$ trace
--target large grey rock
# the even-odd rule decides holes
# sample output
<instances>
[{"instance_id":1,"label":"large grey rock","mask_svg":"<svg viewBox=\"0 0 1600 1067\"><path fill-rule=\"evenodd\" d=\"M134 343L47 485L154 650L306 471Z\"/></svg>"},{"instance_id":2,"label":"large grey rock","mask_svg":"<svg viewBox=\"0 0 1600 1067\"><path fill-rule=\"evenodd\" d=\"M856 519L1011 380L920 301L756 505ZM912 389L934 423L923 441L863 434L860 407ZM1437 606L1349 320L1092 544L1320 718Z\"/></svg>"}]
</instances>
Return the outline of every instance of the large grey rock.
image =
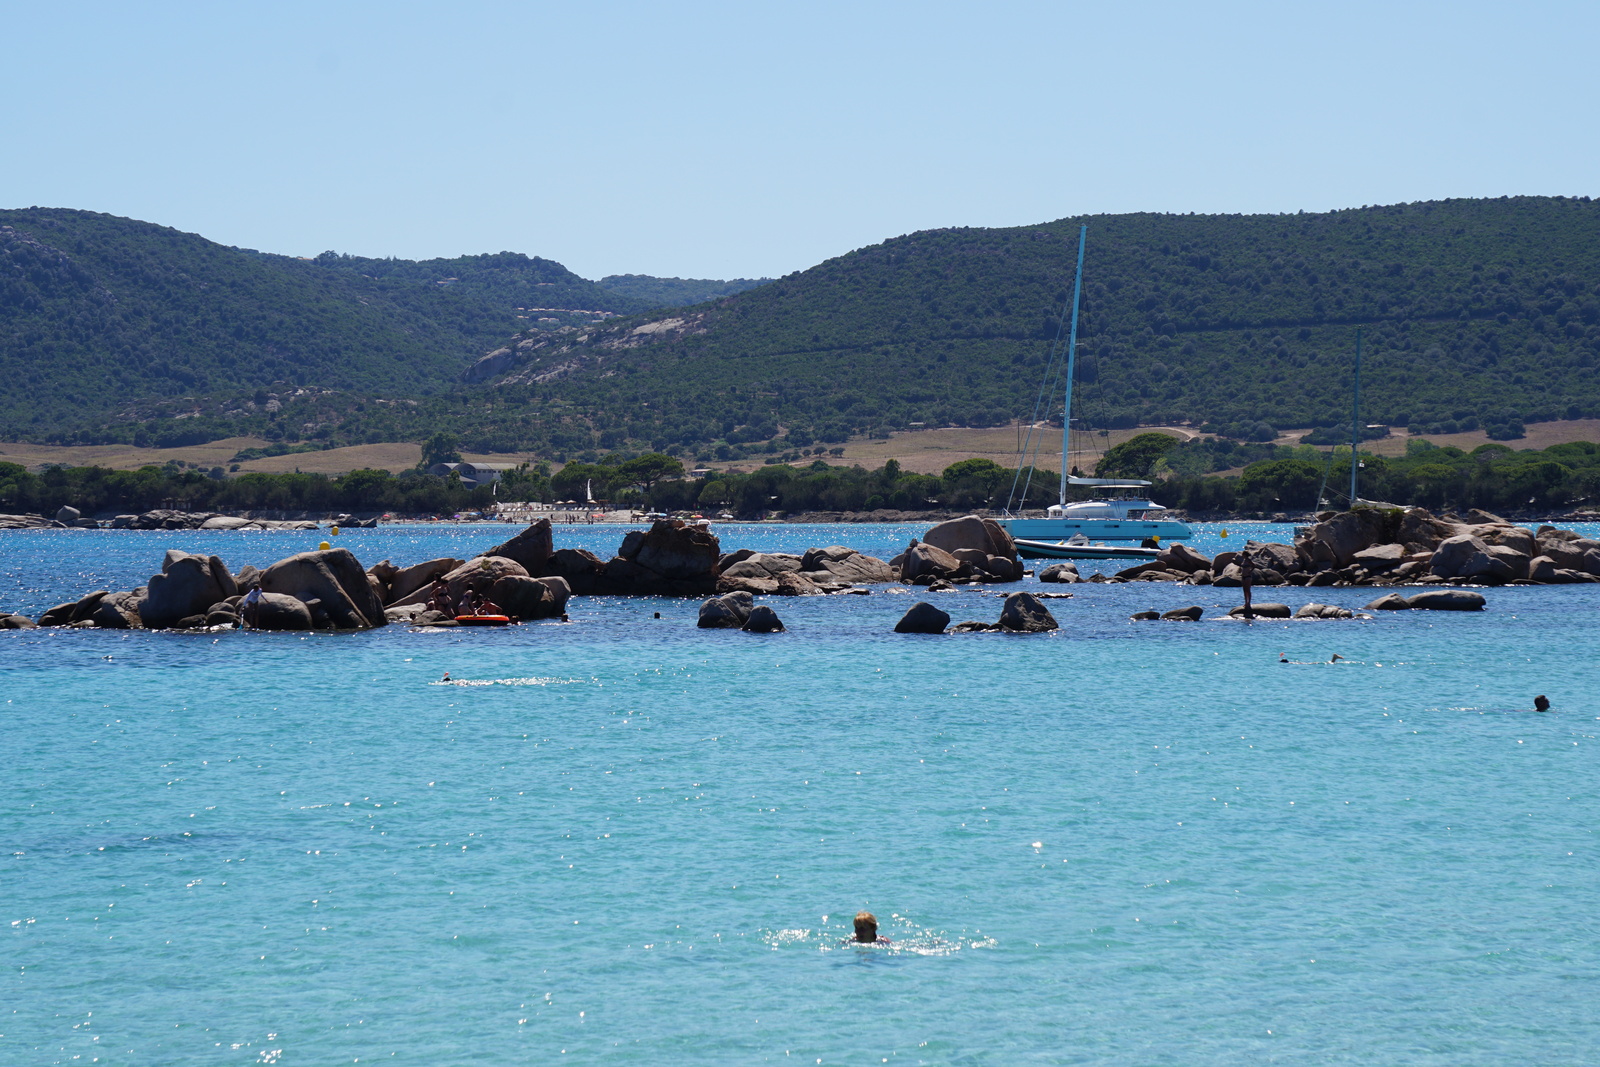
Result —
<instances>
[{"instance_id":1,"label":"large grey rock","mask_svg":"<svg viewBox=\"0 0 1600 1067\"><path fill-rule=\"evenodd\" d=\"M1059 583L1064 584L1081 583L1083 580L1075 564L1070 561L1062 561L1048 564L1037 573L1038 580L1043 583Z\"/></svg>"},{"instance_id":2,"label":"large grey rock","mask_svg":"<svg viewBox=\"0 0 1600 1067\"><path fill-rule=\"evenodd\" d=\"M565 614L567 602L573 594L571 586L566 579L560 576L545 576L535 579L545 585L550 592L558 617Z\"/></svg>"},{"instance_id":3,"label":"large grey rock","mask_svg":"<svg viewBox=\"0 0 1600 1067\"><path fill-rule=\"evenodd\" d=\"M1293 614L1293 619L1336 619L1353 618L1355 614L1348 609L1333 605L1312 602L1305 605Z\"/></svg>"},{"instance_id":4,"label":"large grey rock","mask_svg":"<svg viewBox=\"0 0 1600 1067\"><path fill-rule=\"evenodd\" d=\"M1203 607L1196 605L1192 605L1182 608L1170 610L1160 615L1160 619L1166 621L1199 621L1203 614Z\"/></svg>"},{"instance_id":5,"label":"large grey rock","mask_svg":"<svg viewBox=\"0 0 1600 1067\"><path fill-rule=\"evenodd\" d=\"M668 580L702 586L708 591L714 586L717 564L721 554L719 541L706 527L690 525L678 520L664 520L653 523L634 558L636 563Z\"/></svg>"},{"instance_id":6,"label":"large grey rock","mask_svg":"<svg viewBox=\"0 0 1600 1067\"><path fill-rule=\"evenodd\" d=\"M504 557L492 556L481 556L474 559L466 561L443 576L452 607L459 605L466 593L470 591L478 600L490 594L492 587L504 577L531 577L520 563Z\"/></svg>"},{"instance_id":7,"label":"large grey rock","mask_svg":"<svg viewBox=\"0 0 1600 1067\"><path fill-rule=\"evenodd\" d=\"M1430 572L1444 578L1459 577L1476 577L1486 575L1496 568L1495 563L1481 540L1469 534L1460 534L1446 539L1435 549L1430 566Z\"/></svg>"},{"instance_id":8,"label":"large grey rock","mask_svg":"<svg viewBox=\"0 0 1600 1067\"><path fill-rule=\"evenodd\" d=\"M895 573L885 560L866 555L849 547L836 545L808 549L802 559L801 572L826 571L843 581L867 584L892 582Z\"/></svg>"},{"instance_id":9,"label":"large grey rock","mask_svg":"<svg viewBox=\"0 0 1600 1067\"><path fill-rule=\"evenodd\" d=\"M140 628L143 624L140 612L140 606L145 594L144 588L131 591L110 593L100 598L91 612L80 621L87 622L99 628L116 629Z\"/></svg>"},{"instance_id":10,"label":"large grey rock","mask_svg":"<svg viewBox=\"0 0 1600 1067\"><path fill-rule=\"evenodd\" d=\"M699 628L741 629L753 610L749 593L734 592L705 600L700 607L697 622Z\"/></svg>"},{"instance_id":11,"label":"large grey rock","mask_svg":"<svg viewBox=\"0 0 1600 1067\"><path fill-rule=\"evenodd\" d=\"M574 595L587 596L597 593L606 564L588 550L564 548L553 551L543 573L548 576L560 576L566 580Z\"/></svg>"},{"instance_id":12,"label":"large grey rock","mask_svg":"<svg viewBox=\"0 0 1600 1067\"><path fill-rule=\"evenodd\" d=\"M37 624L32 620L20 614L12 614L0 612L0 629L13 630L27 630L37 628Z\"/></svg>"},{"instance_id":13,"label":"large grey rock","mask_svg":"<svg viewBox=\"0 0 1600 1067\"><path fill-rule=\"evenodd\" d=\"M389 583L389 606L418 605L425 603L437 577L442 577L467 562L446 556L402 568Z\"/></svg>"},{"instance_id":14,"label":"large grey rock","mask_svg":"<svg viewBox=\"0 0 1600 1067\"><path fill-rule=\"evenodd\" d=\"M744 632L755 633L771 633L784 631L785 627L775 612L764 604L753 608L741 628Z\"/></svg>"},{"instance_id":15,"label":"large grey rock","mask_svg":"<svg viewBox=\"0 0 1600 1067\"><path fill-rule=\"evenodd\" d=\"M488 550L483 555L510 559L521 565L530 576L542 574L553 552L553 536L551 523L548 518L540 518L509 540Z\"/></svg>"},{"instance_id":16,"label":"large grey rock","mask_svg":"<svg viewBox=\"0 0 1600 1067\"><path fill-rule=\"evenodd\" d=\"M348 549L337 548L300 553L272 564L261 575L260 589L264 592L290 596L312 609L312 601L318 601L331 627L337 629L360 629L385 625L387 621L383 608L358 560Z\"/></svg>"},{"instance_id":17,"label":"large grey rock","mask_svg":"<svg viewBox=\"0 0 1600 1067\"><path fill-rule=\"evenodd\" d=\"M515 619L529 620L559 617L563 613L556 603L550 589L544 582L526 575L504 575L494 581L488 590L488 597L506 614Z\"/></svg>"},{"instance_id":18,"label":"large grey rock","mask_svg":"<svg viewBox=\"0 0 1600 1067\"><path fill-rule=\"evenodd\" d=\"M1555 582L1557 569L1553 560L1548 555L1539 555L1530 560L1527 577L1533 581L1546 584Z\"/></svg>"},{"instance_id":19,"label":"large grey rock","mask_svg":"<svg viewBox=\"0 0 1600 1067\"><path fill-rule=\"evenodd\" d=\"M1373 572L1386 571L1399 564L1407 555L1404 545L1395 543L1375 545L1355 553L1353 557L1353 562Z\"/></svg>"},{"instance_id":20,"label":"large grey rock","mask_svg":"<svg viewBox=\"0 0 1600 1067\"><path fill-rule=\"evenodd\" d=\"M202 522L199 528L206 530L235 530L245 527L251 527L257 525L251 520L245 518L219 515L208 518Z\"/></svg>"},{"instance_id":21,"label":"large grey rock","mask_svg":"<svg viewBox=\"0 0 1600 1067\"><path fill-rule=\"evenodd\" d=\"M1162 549L1156 560L1165 569L1190 574L1211 569L1211 561L1190 547L1181 543L1171 544Z\"/></svg>"},{"instance_id":22,"label":"large grey rock","mask_svg":"<svg viewBox=\"0 0 1600 1067\"><path fill-rule=\"evenodd\" d=\"M921 543L932 546L952 555L963 548L978 551L985 555L998 554L998 546L994 543L989 530L979 517L969 515L939 523L930 528L920 539Z\"/></svg>"},{"instance_id":23,"label":"large grey rock","mask_svg":"<svg viewBox=\"0 0 1600 1067\"><path fill-rule=\"evenodd\" d=\"M904 555L900 570L900 580L912 582L922 579L943 578L947 580L965 576L971 573L971 565L965 564L950 553L936 546L925 543L918 543L911 546Z\"/></svg>"},{"instance_id":24,"label":"large grey rock","mask_svg":"<svg viewBox=\"0 0 1600 1067\"><path fill-rule=\"evenodd\" d=\"M1390 593L1379 597L1364 606L1364 610L1370 611L1377 610L1406 610L1412 607L1405 597L1396 593Z\"/></svg>"},{"instance_id":25,"label":"large grey rock","mask_svg":"<svg viewBox=\"0 0 1600 1067\"><path fill-rule=\"evenodd\" d=\"M55 517L56 521L68 526L75 525L81 517L81 512L76 508L69 506L62 506L57 512Z\"/></svg>"},{"instance_id":26,"label":"large grey rock","mask_svg":"<svg viewBox=\"0 0 1600 1067\"><path fill-rule=\"evenodd\" d=\"M1252 610L1255 617L1274 619L1288 619L1292 617L1292 611L1288 604L1272 602L1253 603ZM1245 610L1243 605L1239 605L1229 610L1228 615L1234 617L1244 617Z\"/></svg>"},{"instance_id":27,"label":"large grey rock","mask_svg":"<svg viewBox=\"0 0 1600 1067\"><path fill-rule=\"evenodd\" d=\"M804 569L802 556L777 553L753 553L741 561L734 563L721 571L722 576L730 578L753 578L775 580L783 573L796 573Z\"/></svg>"},{"instance_id":28,"label":"large grey rock","mask_svg":"<svg viewBox=\"0 0 1600 1067\"><path fill-rule=\"evenodd\" d=\"M894 632L899 633L924 634L942 634L949 625L952 616L927 602L919 601L910 608L894 627Z\"/></svg>"},{"instance_id":29,"label":"large grey rock","mask_svg":"<svg viewBox=\"0 0 1600 1067\"><path fill-rule=\"evenodd\" d=\"M1486 551L1491 560L1500 564L1504 571L1503 575L1496 569L1492 569L1489 573L1513 579L1523 579L1529 577L1531 561L1530 557L1514 547L1506 545L1487 544Z\"/></svg>"},{"instance_id":30,"label":"large grey rock","mask_svg":"<svg viewBox=\"0 0 1600 1067\"><path fill-rule=\"evenodd\" d=\"M1058 624L1053 615L1037 597L1027 592L1016 592L1007 596L997 624L1000 629L1015 632L1043 632L1059 629Z\"/></svg>"},{"instance_id":31,"label":"large grey rock","mask_svg":"<svg viewBox=\"0 0 1600 1067\"><path fill-rule=\"evenodd\" d=\"M205 557L174 550L167 551L161 573L150 578L146 597L139 610L145 627L154 628L173 626L182 619L204 613L210 605L235 594L237 589L232 576L218 556Z\"/></svg>"},{"instance_id":32,"label":"large grey rock","mask_svg":"<svg viewBox=\"0 0 1600 1067\"><path fill-rule=\"evenodd\" d=\"M1474 611L1483 610L1487 599L1481 594L1471 590L1453 589L1429 589L1406 598L1411 609L1424 610Z\"/></svg>"},{"instance_id":33,"label":"large grey rock","mask_svg":"<svg viewBox=\"0 0 1600 1067\"><path fill-rule=\"evenodd\" d=\"M253 628L274 631L306 631L314 628L312 613L305 603L293 595L271 592L263 592L248 618Z\"/></svg>"},{"instance_id":34,"label":"large grey rock","mask_svg":"<svg viewBox=\"0 0 1600 1067\"><path fill-rule=\"evenodd\" d=\"M1298 554L1292 546L1276 543L1247 542L1244 551L1249 554L1256 566L1258 572L1268 570L1273 571L1280 575L1295 572L1302 568Z\"/></svg>"}]
</instances>

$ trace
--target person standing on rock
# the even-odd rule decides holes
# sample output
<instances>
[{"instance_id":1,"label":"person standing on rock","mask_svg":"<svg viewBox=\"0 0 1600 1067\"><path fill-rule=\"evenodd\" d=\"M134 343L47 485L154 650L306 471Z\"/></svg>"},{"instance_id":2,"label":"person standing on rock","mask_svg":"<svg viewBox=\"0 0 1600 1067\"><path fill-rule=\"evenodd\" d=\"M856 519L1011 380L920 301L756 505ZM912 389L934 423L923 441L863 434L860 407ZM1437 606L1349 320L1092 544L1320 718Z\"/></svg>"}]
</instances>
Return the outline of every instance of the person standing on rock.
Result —
<instances>
[{"instance_id":1,"label":"person standing on rock","mask_svg":"<svg viewBox=\"0 0 1600 1067\"><path fill-rule=\"evenodd\" d=\"M241 620L250 628L258 628L261 597L261 592L259 586L251 589L243 599L240 605L241 609Z\"/></svg>"},{"instance_id":2,"label":"person standing on rock","mask_svg":"<svg viewBox=\"0 0 1600 1067\"><path fill-rule=\"evenodd\" d=\"M1254 575L1254 565L1253 561L1247 552L1241 552L1238 558L1243 604L1243 616L1247 621L1255 618L1252 606L1252 590Z\"/></svg>"}]
</instances>

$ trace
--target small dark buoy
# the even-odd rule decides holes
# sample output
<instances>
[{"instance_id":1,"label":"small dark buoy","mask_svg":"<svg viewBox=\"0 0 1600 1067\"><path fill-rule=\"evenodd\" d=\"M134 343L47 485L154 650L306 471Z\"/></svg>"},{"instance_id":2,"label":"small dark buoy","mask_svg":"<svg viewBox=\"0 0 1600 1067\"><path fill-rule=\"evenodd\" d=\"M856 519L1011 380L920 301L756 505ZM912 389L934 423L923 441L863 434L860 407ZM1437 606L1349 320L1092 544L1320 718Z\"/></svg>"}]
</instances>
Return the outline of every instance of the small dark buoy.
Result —
<instances>
[{"instance_id":1,"label":"small dark buoy","mask_svg":"<svg viewBox=\"0 0 1600 1067\"><path fill-rule=\"evenodd\" d=\"M1550 708L1550 700L1544 695L1535 696L1534 705L1536 712L1547 712Z\"/></svg>"}]
</instances>

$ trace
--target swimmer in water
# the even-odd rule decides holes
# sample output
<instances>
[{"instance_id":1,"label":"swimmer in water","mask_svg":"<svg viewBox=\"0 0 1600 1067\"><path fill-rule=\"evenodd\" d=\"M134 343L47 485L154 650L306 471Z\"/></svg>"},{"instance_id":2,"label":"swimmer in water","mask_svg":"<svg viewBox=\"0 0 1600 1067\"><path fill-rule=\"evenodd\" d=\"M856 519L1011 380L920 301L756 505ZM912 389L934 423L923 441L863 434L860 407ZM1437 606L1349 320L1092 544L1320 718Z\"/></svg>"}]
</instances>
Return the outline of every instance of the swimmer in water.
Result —
<instances>
[{"instance_id":1,"label":"swimmer in water","mask_svg":"<svg viewBox=\"0 0 1600 1067\"><path fill-rule=\"evenodd\" d=\"M1280 657L1278 662L1286 664L1292 662L1288 660L1288 659L1285 653L1280 652Z\"/></svg>"},{"instance_id":2,"label":"swimmer in water","mask_svg":"<svg viewBox=\"0 0 1600 1067\"><path fill-rule=\"evenodd\" d=\"M441 681L446 682L452 681L449 672L445 672L442 677Z\"/></svg>"},{"instance_id":3,"label":"swimmer in water","mask_svg":"<svg viewBox=\"0 0 1600 1067\"><path fill-rule=\"evenodd\" d=\"M1330 657L1329 664L1338 662L1345 659L1340 655L1336 653Z\"/></svg>"},{"instance_id":4,"label":"swimmer in water","mask_svg":"<svg viewBox=\"0 0 1600 1067\"><path fill-rule=\"evenodd\" d=\"M1550 710L1551 705L1549 699L1544 695L1539 695L1535 697L1534 706L1536 712L1546 712Z\"/></svg>"},{"instance_id":5,"label":"swimmer in water","mask_svg":"<svg viewBox=\"0 0 1600 1067\"><path fill-rule=\"evenodd\" d=\"M854 936L846 943L879 944L889 944L891 939L879 936L877 932L877 919L871 912L862 910L854 918Z\"/></svg>"}]
</instances>

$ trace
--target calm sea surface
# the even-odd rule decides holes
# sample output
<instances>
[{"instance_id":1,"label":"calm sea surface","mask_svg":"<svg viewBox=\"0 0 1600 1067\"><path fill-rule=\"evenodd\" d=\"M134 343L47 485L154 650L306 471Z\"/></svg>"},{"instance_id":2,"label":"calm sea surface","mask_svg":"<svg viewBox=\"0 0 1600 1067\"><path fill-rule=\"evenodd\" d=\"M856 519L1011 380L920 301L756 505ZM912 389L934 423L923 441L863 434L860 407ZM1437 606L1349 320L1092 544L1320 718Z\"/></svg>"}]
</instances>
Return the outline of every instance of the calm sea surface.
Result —
<instances>
[{"instance_id":1,"label":"calm sea surface","mask_svg":"<svg viewBox=\"0 0 1600 1067\"><path fill-rule=\"evenodd\" d=\"M696 629L694 601L575 599L570 620L492 631L335 635L0 631L0 1064L1018 1064L1589 1064L1600 1060L1600 698L1600 587L1497 589L1483 614L1391 613L1370 621L1209 622L1238 591L1137 584L1071 587L1053 635L898 636L890 631L913 594L773 599L790 632L768 636ZM140 585L170 547L219 554L235 569L313 547L324 534L57 532L0 534L0 608L32 614L93 589ZM367 563L474 555L510 532L482 526L351 530L337 540ZM716 526L725 546L794 551L837 542L889 557L919 526ZM931 595L957 619L995 619L1006 587ZM1208 527L1193 543L1208 554L1249 537L1289 540L1287 527ZM558 528L557 543L612 554L622 527ZM1260 598L1362 605L1373 590L1265 590ZM859 908L878 913L890 947L841 945ZM1201 624L1132 624L1131 610L1205 605ZM1549 715L1524 712L1540 692L1555 703Z\"/></svg>"}]
</instances>

